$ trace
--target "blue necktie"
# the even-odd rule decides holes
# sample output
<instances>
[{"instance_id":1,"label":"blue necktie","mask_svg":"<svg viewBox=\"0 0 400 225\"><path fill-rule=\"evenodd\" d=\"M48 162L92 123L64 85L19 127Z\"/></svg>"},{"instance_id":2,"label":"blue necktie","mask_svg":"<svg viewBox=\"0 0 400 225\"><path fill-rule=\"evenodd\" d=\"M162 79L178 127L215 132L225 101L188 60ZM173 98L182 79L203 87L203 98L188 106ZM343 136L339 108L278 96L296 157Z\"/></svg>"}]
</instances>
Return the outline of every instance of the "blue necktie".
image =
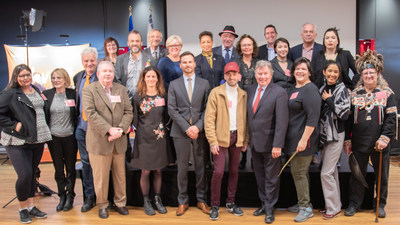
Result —
<instances>
[{"instance_id":1,"label":"blue necktie","mask_svg":"<svg viewBox=\"0 0 400 225\"><path fill-rule=\"evenodd\" d=\"M230 59L229 54L230 49L225 49L226 51L225 58L225 62L226 64L229 63Z\"/></svg>"}]
</instances>

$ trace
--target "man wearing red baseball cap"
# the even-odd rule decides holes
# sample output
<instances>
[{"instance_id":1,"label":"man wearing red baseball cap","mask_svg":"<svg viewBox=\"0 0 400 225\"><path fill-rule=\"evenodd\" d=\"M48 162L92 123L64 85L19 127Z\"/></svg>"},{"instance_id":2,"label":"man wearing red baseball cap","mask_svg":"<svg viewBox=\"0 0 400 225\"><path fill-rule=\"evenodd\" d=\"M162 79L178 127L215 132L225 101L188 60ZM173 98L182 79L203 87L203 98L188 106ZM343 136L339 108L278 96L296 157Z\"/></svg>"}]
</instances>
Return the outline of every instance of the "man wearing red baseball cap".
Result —
<instances>
[{"instance_id":1,"label":"man wearing red baseball cap","mask_svg":"<svg viewBox=\"0 0 400 225\"><path fill-rule=\"evenodd\" d=\"M220 37L221 35L222 45L220 46L214 47L212 50L214 54L221 55L225 60L226 65L230 62L234 61L235 59L239 59L239 56L237 52L235 47L233 47L235 39L238 37L233 26L229 25L228 25L224 27L224 28L219 34Z\"/></svg>"},{"instance_id":2,"label":"man wearing red baseball cap","mask_svg":"<svg viewBox=\"0 0 400 225\"><path fill-rule=\"evenodd\" d=\"M211 201L210 220L217 220L219 217L219 209L220 203L221 183L224 172L226 155L229 155L229 167L228 190L228 195L226 201L226 210L237 216L243 216L243 211L234 203L237 188L239 159L241 151L246 151L249 141L247 127L246 111L247 101L247 93L238 86L238 82L240 78L239 68L236 62L229 62L224 68L224 78L227 82L211 90L208 100L205 115L205 122L204 127L207 139L210 145L210 150L213 154L214 168L211 184Z\"/></svg>"}]
</instances>

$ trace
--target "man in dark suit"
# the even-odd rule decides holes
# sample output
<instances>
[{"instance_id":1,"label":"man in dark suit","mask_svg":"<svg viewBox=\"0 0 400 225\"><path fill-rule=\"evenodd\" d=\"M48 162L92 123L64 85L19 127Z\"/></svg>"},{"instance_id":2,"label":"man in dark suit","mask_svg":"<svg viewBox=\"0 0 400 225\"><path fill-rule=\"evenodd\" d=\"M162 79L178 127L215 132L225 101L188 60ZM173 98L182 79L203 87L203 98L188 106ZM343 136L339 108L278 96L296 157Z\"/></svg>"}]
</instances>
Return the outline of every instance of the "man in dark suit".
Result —
<instances>
[{"instance_id":1,"label":"man in dark suit","mask_svg":"<svg viewBox=\"0 0 400 225\"><path fill-rule=\"evenodd\" d=\"M261 60L265 60L270 61L277 56L276 55L274 48L274 42L276 41L278 33L277 34L276 28L274 25L270 24L264 28L264 36L267 42L267 44L260 46L258 50L258 58Z\"/></svg>"},{"instance_id":2,"label":"man in dark suit","mask_svg":"<svg viewBox=\"0 0 400 225\"><path fill-rule=\"evenodd\" d=\"M81 54L82 63L84 70L76 74L73 79L76 91L76 110L78 118L78 123L75 135L77 142L80 156L82 164L82 183L84 190L84 204L82 205L81 212L86 212L93 208L95 204L95 192L94 188L92 171L89 160L88 152L86 149L86 141L87 119L86 115L83 110L82 103L82 89L86 86L93 82L97 81L96 71L97 65L97 52L96 48L92 47L88 47L83 50Z\"/></svg>"},{"instance_id":3,"label":"man in dark suit","mask_svg":"<svg viewBox=\"0 0 400 225\"><path fill-rule=\"evenodd\" d=\"M223 45L219 46L212 48L213 54L221 55L225 60L226 65L229 62L234 61L239 58L239 56L237 52L235 47L233 47L235 39L239 36L235 33L235 29L232 25L228 25L223 28L225 29L219 33L219 37L220 35L222 40L222 44Z\"/></svg>"},{"instance_id":4,"label":"man in dark suit","mask_svg":"<svg viewBox=\"0 0 400 225\"><path fill-rule=\"evenodd\" d=\"M273 205L277 202L279 195L279 179L278 175L280 170L280 159L281 153L284 146L285 137L288 124L289 115L288 108L288 98L285 90L279 86L271 82L273 72L271 63L267 61L261 60L256 63L255 74L257 84L249 88L247 105L250 143L250 147L253 161L253 165L258 187L258 194L262 203L262 207L256 210L252 215L259 216L265 214L265 223L273 223L274 219Z\"/></svg>"},{"instance_id":5,"label":"man in dark suit","mask_svg":"<svg viewBox=\"0 0 400 225\"><path fill-rule=\"evenodd\" d=\"M160 30L156 29L152 29L148 34L147 39L147 48L144 49L143 52L146 53L151 56L152 61L151 65L157 66L158 64L158 60L162 57L166 56L168 54L168 50L164 47L159 44L162 42L162 34Z\"/></svg>"},{"instance_id":6,"label":"man in dark suit","mask_svg":"<svg viewBox=\"0 0 400 225\"><path fill-rule=\"evenodd\" d=\"M302 28L302 31L301 36L303 40L303 43L295 46L291 48L288 55L288 59L294 62L297 58L304 57L308 58L311 61L316 54L321 51L322 47L322 45L315 42L317 35L316 29L314 24L309 23L305 23Z\"/></svg>"},{"instance_id":7,"label":"man in dark suit","mask_svg":"<svg viewBox=\"0 0 400 225\"><path fill-rule=\"evenodd\" d=\"M194 59L194 55L190 52L183 52L180 57L180 66L183 72L183 76L171 82L169 86L168 95L168 113L173 121L170 135L173 139L176 151L177 159L178 172L177 176L179 193L178 198L179 206L176 212L177 217L183 215L189 206L189 199L187 191L188 179L188 171L191 148L193 151L193 155L196 178L196 188L197 206L204 213L208 214L210 209L206 203L207 184L205 172L204 153L205 145L208 144L205 138L204 128L204 117L208 94L210 89L208 81L195 75L194 70L196 66Z\"/></svg>"},{"instance_id":8,"label":"man in dark suit","mask_svg":"<svg viewBox=\"0 0 400 225\"><path fill-rule=\"evenodd\" d=\"M140 33L136 30L132 30L128 35L128 40L127 44L129 47L130 51L117 57L117 60L115 68L115 81L125 86L128 90L128 94L131 100L137 91L137 83L139 79L141 71L146 67L151 64L151 55L146 53L142 52L142 37Z\"/></svg>"},{"instance_id":9,"label":"man in dark suit","mask_svg":"<svg viewBox=\"0 0 400 225\"><path fill-rule=\"evenodd\" d=\"M132 111L132 107L125 87L117 83L113 83L114 77L114 67L112 63L108 61L104 61L99 64L97 75L99 80L91 84L84 88L82 92L83 97L82 102L87 118L88 125L87 130L86 140L93 173L93 177L99 211L99 217L103 219L108 218L108 213L107 209L108 203L108 192L110 171L112 172L115 209L120 215L128 215L129 211L126 208L126 186L125 163L125 153L127 144L127 140L124 134L129 132L133 115Z\"/></svg>"}]
</instances>

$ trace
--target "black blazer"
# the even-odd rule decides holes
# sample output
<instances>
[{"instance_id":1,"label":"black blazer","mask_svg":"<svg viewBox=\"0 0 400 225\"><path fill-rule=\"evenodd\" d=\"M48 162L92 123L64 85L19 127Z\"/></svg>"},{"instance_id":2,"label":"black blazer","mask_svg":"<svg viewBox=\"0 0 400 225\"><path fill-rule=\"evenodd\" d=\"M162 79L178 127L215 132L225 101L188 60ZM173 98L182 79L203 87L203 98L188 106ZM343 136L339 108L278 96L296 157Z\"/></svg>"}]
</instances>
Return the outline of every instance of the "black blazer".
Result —
<instances>
[{"instance_id":1,"label":"black blazer","mask_svg":"<svg viewBox=\"0 0 400 225\"><path fill-rule=\"evenodd\" d=\"M358 81L360 77L355 66L355 61L353 57L349 51L345 50L341 50L338 54L336 60L341 67L340 73L342 78L342 80L346 87L353 90L355 85ZM313 81L319 89L321 87L324 85L324 80L323 69L325 61L326 61L324 52L320 51L312 61L313 77ZM351 79L349 76L349 69L351 69L355 76Z\"/></svg>"},{"instance_id":2,"label":"black blazer","mask_svg":"<svg viewBox=\"0 0 400 225\"><path fill-rule=\"evenodd\" d=\"M66 98L69 100L74 100L75 102L75 107L70 107L70 115L72 119L74 127L74 131L77 125L76 108L76 92L75 90L70 88L66 88ZM49 89L42 92L46 96L48 104L46 104L45 109L51 119L50 108L53 101L56 90L55 88L51 88L53 89ZM50 120L47 120L48 124L50 124Z\"/></svg>"},{"instance_id":3,"label":"black blazer","mask_svg":"<svg viewBox=\"0 0 400 225\"><path fill-rule=\"evenodd\" d=\"M255 84L248 89L248 99L247 104L248 120L250 143L250 147L254 149L257 152L271 152L273 147L277 147L284 148L285 138L289 120L288 99L286 91L278 85L271 82L269 83L262 96L255 113L253 113L253 100L256 94L257 84Z\"/></svg>"},{"instance_id":4,"label":"black blazer","mask_svg":"<svg viewBox=\"0 0 400 225\"><path fill-rule=\"evenodd\" d=\"M37 141L37 131L36 116L36 112L32 103L24 93L20 87L16 88L10 88L3 90L0 94L0 126L4 132L8 134L27 141L27 142L32 143ZM20 132L16 132L14 129L19 121L22 125ZM48 117L45 110L47 102L43 97L45 105L43 109L44 109L45 114L47 120ZM32 85L36 92L40 94L40 90L36 86Z\"/></svg>"},{"instance_id":5,"label":"black blazer","mask_svg":"<svg viewBox=\"0 0 400 225\"><path fill-rule=\"evenodd\" d=\"M289 59L293 62L298 58L302 57L303 45L302 43L291 48L290 49L288 56L288 60ZM322 45L315 42L314 41L313 52L311 60L312 61L315 57L322 49Z\"/></svg>"},{"instance_id":6,"label":"black blazer","mask_svg":"<svg viewBox=\"0 0 400 225\"><path fill-rule=\"evenodd\" d=\"M260 46L258 49L258 59L260 60L264 60L268 61L268 50L267 45L269 44L267 44Z\"/></svg>"},{"instance_id":7,"label":"black blazer","mask_svg":"<svg viewBox=\"0 0 400 225\"><path fill-rule=\"evenodd\" d=\"M79 93L79 88L81 84L83 77L84 73L85 75L85 70L79 72L73 77L73 81L75 86L76 96L75 105L76 113L76 117L79 117L80 113L80 109L79 107L81 103L80 104ZM92 76L94 76L94 80L93 82L98 80L97 75L97 68L96 70Z\"/></svg>"},{"instance_id":8,"label":"black blazer","mask_svg":"<svg viewBox=\"0 0 400 225\"><path fill-rule=\"evenodd\" d=\"M273 76L273 82L277 84L283 88L286 89L290 88L293 84L293 83L291 80L291 76L287 76L285 72L286 71L283 71L277 59L277 57L276 57L272 60L271 61L273 71L274 69ZM287 59L287 65L288 65L287 69L290 70L293 64L293 63L291 60Z\"/></svg>"},{"instance_id":9,"label":"black blazer","mask_svg":"<svg viewBox=\"0 0 400 225\"><path fill-rule=\"evenodd\" d=\"M201 54L199 54L199 55L195 57L196 66L195 71L196 76L198 76L209 81L210 87L211 89L215 87L220 85L221 80L225 79L224 78L224 73L225 61L223 57L221 55L213 54L213 68L210 67L210 65L207 60L206 57Z\"/></svg>"}]
</instances>

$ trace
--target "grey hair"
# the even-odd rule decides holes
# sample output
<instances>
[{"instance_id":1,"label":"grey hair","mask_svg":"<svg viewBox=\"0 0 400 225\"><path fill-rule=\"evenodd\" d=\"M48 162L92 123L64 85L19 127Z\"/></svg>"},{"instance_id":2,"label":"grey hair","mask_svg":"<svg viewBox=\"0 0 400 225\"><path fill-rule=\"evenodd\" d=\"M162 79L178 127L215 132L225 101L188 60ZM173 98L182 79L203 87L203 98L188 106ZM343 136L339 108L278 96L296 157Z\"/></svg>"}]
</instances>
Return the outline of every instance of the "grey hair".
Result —
<instances>
[{"instance_id":1,"label":"grey hair","mask_svg":"<svg viewBox=\"0 0 400 225\"><path fill-rule=\"evenodd\" d=\"M255 67L255 71L257 71L258 68L267 67L268 67L271 73L275 72L273 71L271 62L264 60L260 60L258 61L257 62Z\"/></svg>"},{"instance_id":2,"label":"grey hair","mask_svg":"<svg viewBox=\"0 0 400 225\"><path fill-rule=\"evenodd\" d=\"M389 86L386 80L384 79L382 74L378 73L377 74L377 87L381 89L385 89L389 87ZM364 86L364 82L362 76L361 78L357 83L355 87Z\"/></svg>"},{"instance_id":3,"label":"grey hair","mask_svg":"<svg viewBox=\"0 0 400 225\"><path fill-rule=\"evenodd\" d=\"M95 54L97 60L98 56L98 53L96 48L94 47L88 47L84 49L83 49L81 53L81 57L83 57L83 55L91 54Z\"/></svg>"},{"instance_id":4,"label":"grey hair","mask_svg":"<svg viewBox=\"0 0 400 225\"><path fill-rule=\"evenodd\" d=\"M150 34L154 32L159 32L161 34L161 38L162 40L163 36L162 32L158 29L154 29L156 28L153 29L148 33L147 38L149 38Z\"/></svg>"},{"instance_id":5,"label":"grey hair","mask_svg":"<svg viewBox=\"0 0 400 225\"><path fill-rule=\"evenodd\" d=\"M304 28L306 25L312 25L314 28L315 33L317 29L317 26L316 25L312 23L307 22L303 24L301 30L302 33Z\"/></svg>"},{"instance_id":6,"label":"grey hair","mask_svg":"<svg viewBox=\"0 0 400 225\"><path fill-rule=\"evenodd\" d=\"M112 66L114 70L115 71L114 67L112 63L113 62L107 61L102 61L98 64L97 69L99 71L100 71L102 66L106 64L108 64Z\"/></svg>"}]
</instances>

